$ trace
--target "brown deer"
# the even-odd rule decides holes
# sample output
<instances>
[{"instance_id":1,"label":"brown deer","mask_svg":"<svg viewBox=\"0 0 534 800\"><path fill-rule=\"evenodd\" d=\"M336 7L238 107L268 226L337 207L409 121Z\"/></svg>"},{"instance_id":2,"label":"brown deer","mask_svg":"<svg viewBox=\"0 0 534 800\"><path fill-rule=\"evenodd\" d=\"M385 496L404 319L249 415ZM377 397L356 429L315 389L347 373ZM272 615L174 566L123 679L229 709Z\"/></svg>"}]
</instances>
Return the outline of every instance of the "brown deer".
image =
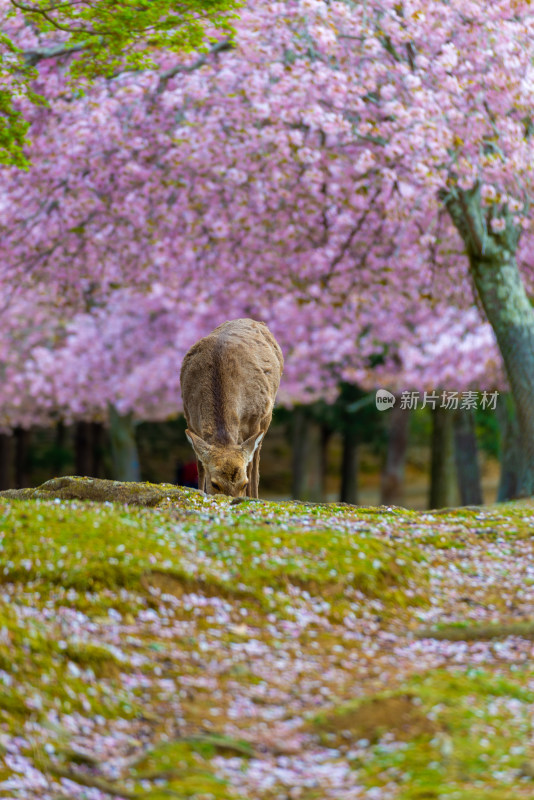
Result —
<instances>
[{"instance_id":1,"label":"brown deer","mask_svg":"<svg viewBox=\"0 0 534 800\"><path fill-rule=\"evenodd\" d=\"M271 422L273 407L283 368L283 356L280 347L265 324L248 319L237 319L223 323L207 336L201 339L187 352L182 365L180 377L184 411L188 427L186 435L194 450L197 460L200 488L209 494L222 493L235 497L240 496L258 497L259 475L259 459L262 440Z\"/></svg>"}]
</instances>

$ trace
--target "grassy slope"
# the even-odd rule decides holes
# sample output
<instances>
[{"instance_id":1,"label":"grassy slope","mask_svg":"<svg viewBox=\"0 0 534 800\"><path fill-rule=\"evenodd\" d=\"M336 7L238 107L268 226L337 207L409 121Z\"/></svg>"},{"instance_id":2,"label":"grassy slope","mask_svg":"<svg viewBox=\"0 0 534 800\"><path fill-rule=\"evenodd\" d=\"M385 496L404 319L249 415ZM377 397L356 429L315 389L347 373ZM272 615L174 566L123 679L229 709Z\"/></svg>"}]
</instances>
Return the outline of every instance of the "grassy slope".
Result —
<instances>
[{"instance_id":1,"label":"grassy slope","mask_svg":"<svg viewBox=\"0 0 534 800\"><path fill-rule=\"evenodd\" d=\"M193 491L161 500L155 509L65 500L0 500L0 797L40 799L129 797L156 800L167 798L300 798L306 800L451 798L486 800L513 800L534 795L533 712L534 708L532 536L534 513L527 505L430 515L397 510L250 502L232 506L228 497L205 498Z\"/></svg>"}]
</instances>

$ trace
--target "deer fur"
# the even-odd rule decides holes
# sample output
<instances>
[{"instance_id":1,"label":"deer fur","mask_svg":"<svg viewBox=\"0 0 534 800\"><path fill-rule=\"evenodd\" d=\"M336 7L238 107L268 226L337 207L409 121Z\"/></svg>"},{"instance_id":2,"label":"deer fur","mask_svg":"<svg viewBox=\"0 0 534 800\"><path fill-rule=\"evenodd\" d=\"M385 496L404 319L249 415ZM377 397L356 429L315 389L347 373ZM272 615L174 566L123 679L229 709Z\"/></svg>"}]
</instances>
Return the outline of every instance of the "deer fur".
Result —
<instances>
[{"instance_id":1,"label":"deer fur","mask_svg":"<svg viewBox=\"0 0 534 800\"><path fill-rule=\"evenodd\" d=\"M180 379L184 410L188 428L186 435L196 454L199 477L199 487L209 494L222 493L234 496L258 497L259 477L259 459L262 440L271 422L273 408L283 368L283 356L280 347L265 324L249 319L237 319L223 323L207 336L198 341L186 354L181 368Z\"/></svg>"}]
</instances>

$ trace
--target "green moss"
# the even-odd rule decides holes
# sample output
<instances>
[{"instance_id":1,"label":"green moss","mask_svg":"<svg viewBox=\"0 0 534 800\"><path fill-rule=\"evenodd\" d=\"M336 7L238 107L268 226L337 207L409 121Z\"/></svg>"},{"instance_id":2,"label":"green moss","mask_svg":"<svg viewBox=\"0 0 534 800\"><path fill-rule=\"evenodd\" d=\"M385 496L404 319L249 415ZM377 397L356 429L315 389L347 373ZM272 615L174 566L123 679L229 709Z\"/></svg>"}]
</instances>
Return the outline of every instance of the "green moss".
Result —
<instances>
[{"instance_id":1,"label":"green moss","mask_svg":"<svg viewBox=\"0 0 534 800\"><path fill-rule=\"evenodd\" d=\"M208 773L185 776L181 779L168 781L164 788L154 789L148 792L144 791L138 795L139 800L168 800L173 797L179 800L197 800L204 798L211 800L239 800L239 795L225 782Z\"/></svg>"},{"instance_id":2,"label":"green moss","mask_svg":"<svg viewBox=\"0 0 534 800\"><path fill-rule=\"evenodd\" d=\"M66 658L84 668L90 667L97 677L116 677L121 667L115 656L106 648L98 645L86 643L69 643L63 652Z\"/></svg>"},{"instance_id":3,"label":"green moss","mask_svg":"<svg viewBox=\"0 0 534 800\"><path fill-rule=\"evenodd\" d=\"M3 712L7 714L16 716L27 715L28 709L21 695L17 690L5 687L0 688L0 714Z\"/></svg>"},{"instance_id":4,"label":"green moss","mask_svg":"<svg viewBox=\"0 0 534 800\"><path fill-rule=\"evenodd\" d=\"M212 734L206 734L201 736L185 738L177 741L166 742L146 753L135 765L133 774L141 779L150 776L157 777L163 775L176 774L198 769L203 760L213 757L216 753L232 756L236 755L248 757L252 756L254 751L251 745L246 742L233 740L229 737Z\"/></svg>"},{"instance_id":5,"label":"green moss","mask_svg":"<svg viewBox=\"0 0 534 800\"><path fill-rule=\"evenodd\" d=\"M307 530L295 525L288 526L288 530L278 530L250 524L250 519L244 518L234 527L215 526L204 535L203 549L209 556L222 562L231 581L260 588L267 587L282 589L290 584L312 593L327 597L342 598L349 587L373 596L386 596L397 589L419 581L422 590L426 582L422 570L417 569L422 556L416 548L394 547L366 533L350 537L334 528Z\"/></svg>"},{"instance_id":6,"label":"green moss","mask_svg":"<svg viewBox=\"0 0 534 800\"><path fill-rule=\"evenodd\" d=\"M13 651L5 646L0 646L0 669L7 672L11 672L13 665Z\"/></svg>"},{"instance_id":7,"label":"green moss","mask_svg":"<svg viewBox=\"0 0 534 800\"><path fill-rule=\"evenodd\" d=\"M444 797L501 800L523 797L514 789L528 787L531 754L522 746L530 734L529 710L534 702L534 675L528 665L513 672L495 664L485 669L439 669L402 681L391 648L416 636L472 640L512 635L531 638L534 623L514 620L497 581L482 598L502 615L502 623L484 626L467 622L420 630L417 607L429 602L428 572L442 569L453 550L462 550L459 569L465 573L478 570L472 553L492 542L490 557L528 550L534 523L529 505L420 514L399 509L255 501L236 504L224 496L209 497L164 486L115 484L102 486L77 478L39 488L31 500L0 498L0 671L0 719L3 731L18 735L23 717L50 733L57 755L42 762L48 771L86 785L145 800L173 797L235 799L233 790L217 777L214 759L224 756L246 760L283 752L284 742L269 741L270 704L277 724L284 702L288 714L316 714L303 727L303 746L332 748L332 759L349 761L361 786L394 786L400 800ZM76 753L68 726L49 722L66 714L98 720L101 732L131 719L132 741L140 758L110 784L96 753ZM354 687L378 686L387 663L389 692L378 692L354 701ZM235 703L242 694L252 711L237 720ZM323 790L309 787L301 796L305 800L322 800ZM37 744L26 756L38 764ZM279 796L286 790L277 784L270 795ZM108 491L103 504L93 492ZM238 725L244 740L232 738Z\"/></svg>"},{"instance_id":8,"label":"green moss","mask_svg":"<svg viewBox=\"0 0 534 800\"><path fill-rule=\"evenodd\" d=\"M483 797L489 800L511 800L518 797L516 780L520 781L525 760L524 732L530 725L530 711L534 693L516 679L496 675L484 670L438 669L409 680L395 692L381 693L341 707L315 718L312 725L319 738L342 744L350 750L353 741L365 740L370 744L361 758L353 758L353 767L360 769L366 786L386 786L393 780L401 792L397 796L403 800L449 797L454 798ZM511 786L503 785L504 775ZM522 678L532 679L531 671ZM385 733L390 737L386 744Z\"/></svg>"},{"instance_id":9,"label":"green moss","mask_svg":"<svg viewBox=\"0 0 534 800\"><path fill-rule=\"evenodd\" d=\"M96 506L37 501L22 503L18 501L7 508L0 523L4 530L0 581L28 583L32 581L82 592L126 588L137 590L142 583L150 584L158 573L173 576L188 591L194 590L239 596L264 604L265 587L283 590L290 585L324 596L343 599L348 587L376 597L390 597L392 601L403 602L403 589L419 584L420 595L424 598L425 574L418 566L422 557L418 548L392 546L366 531L349 537L328 524L324 509L316 509L314 516L324 515L324 530L317 523L311 531L296 523L274 522L267 528L263 515L256 519L242 513L223 525L212 520L198 536L198 520L173 507L173 515L180 514L179 531L194 531L194 548L200 557L199 568L188 569L188 551L174 532L173 519L164 513L135 508L125 511L118 506ZM272 503L267 512L276 516L277 507ZM222 498L223 507L228 508L228 498ZM159 570L152 566L155 560L160 565ZM303 507L303 514L310 516L307 508Z\"/></svg>"},{"instance_id":10,"label":"green moss","mask_svg":"<svg viewBox=\"0 0 534 800\"><path fill-rule=\"evenodd\" d=\"M480 641L505 638L511 636L516 636L532 640L534 639L534 621L526 621L505 623L497 622L484 625L474 625L464 622L442 625L436 628L423 629L416 632L417 639L429 638L438 640L461 641Z\"/></svg>"},{"instance_id":11,"label":"green moss","mask_svg":"<svg viewBox=\"0 0 534 800\"><path fill-rule=\"evenodd\" d=\"M203 793L218 800L229 800L237 797L226 782L216 777L211 770L209 760L215 753L246 755L251 755L251 748L244 743L237 742L225 737L206 736L191 739L165 743L151 750L139 761L133 767L129 777L135 780L165 780L165 790L157 790L145 796L151 800L175 794L180 797L189 798L196 798Z\"/></svg>"}]
</instances>

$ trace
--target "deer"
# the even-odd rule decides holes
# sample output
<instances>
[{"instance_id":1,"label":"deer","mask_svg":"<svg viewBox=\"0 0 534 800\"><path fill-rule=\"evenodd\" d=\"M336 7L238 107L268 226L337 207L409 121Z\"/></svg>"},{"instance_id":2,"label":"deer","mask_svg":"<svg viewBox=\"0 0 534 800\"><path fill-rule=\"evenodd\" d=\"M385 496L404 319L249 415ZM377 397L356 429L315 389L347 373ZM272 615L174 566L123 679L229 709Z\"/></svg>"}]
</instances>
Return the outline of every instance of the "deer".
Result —
<instances>
[{"instance_id":1,"label":"deer","mask_svg":"<svg viewBox=\"0 0 534 800\"><path fill-rule=\"evenodd\" d=\"M191 347L184 357L180 374L183 407L187 425L186 436L194 451L197 462L200 489L209 494L225 494L234 497L258 498L259 484L259 464L261 444L271 422L274 404L284 365L282 350L265 323L246 318L226 321Z\"/></svg>"}]
</instances>

